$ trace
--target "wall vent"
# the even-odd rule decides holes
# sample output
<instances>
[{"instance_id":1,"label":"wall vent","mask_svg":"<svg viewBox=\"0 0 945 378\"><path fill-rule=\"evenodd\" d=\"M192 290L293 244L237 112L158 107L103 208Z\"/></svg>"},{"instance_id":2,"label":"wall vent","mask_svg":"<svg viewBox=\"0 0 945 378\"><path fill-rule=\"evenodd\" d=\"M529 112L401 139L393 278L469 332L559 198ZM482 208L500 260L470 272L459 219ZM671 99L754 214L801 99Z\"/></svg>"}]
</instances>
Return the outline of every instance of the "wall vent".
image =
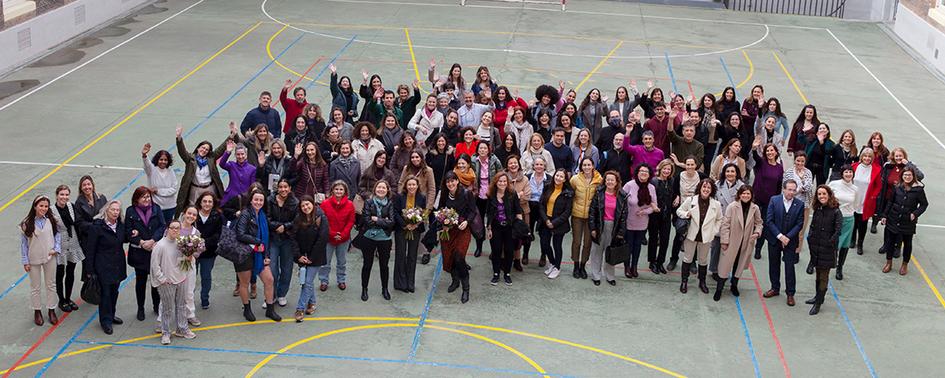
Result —
<instances>
[{"instance_id":1,"label":"wall vent","mask_svg":"<svg viewBox=\"0 0 945 378\"><path fill-rule=\"evenodd\" d=\"M17 32L18 50L21 51L31 48L31 28L26 28Z\"/></svg>"},{"instance_id":2,"label":"wall vent","mask_svg":"<svg viewBox=\"0 0 945 378\"><path fill-rule=\"evenodd\" d=\"M86 20L86 6L84 5L78 5L74 10L75 25L77 26L85 22Z\"/></svg>"}]
</instances>

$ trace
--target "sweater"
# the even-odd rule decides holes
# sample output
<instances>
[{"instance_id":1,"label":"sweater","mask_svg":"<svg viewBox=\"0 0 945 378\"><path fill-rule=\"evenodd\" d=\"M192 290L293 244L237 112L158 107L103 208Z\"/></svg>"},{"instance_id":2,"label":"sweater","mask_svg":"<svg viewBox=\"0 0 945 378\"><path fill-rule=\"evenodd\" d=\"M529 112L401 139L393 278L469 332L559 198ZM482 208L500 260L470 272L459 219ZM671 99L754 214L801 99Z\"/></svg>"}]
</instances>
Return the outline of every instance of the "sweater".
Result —
<instances>
[{"instance_id":1,"label":"sweater","mask_svg":"<svg viewBox=\"0 0 945 378\"><path fill-rule=\"evenodd\" d=\"M760 161L754 168L755 177L753 182L754 196L754 202L761 207L766 207L773 196L778 195L781 191L782 182L784 171L784 167L780 162L774 165L769 164L767 161L762 160L757 156L754 157Z\"/></svg>"},{"instance_id":2,"label":"sweater","mask_svg":"<svg viewBox=\"0 0 945 378\"><path fill-rule=\"evenodd\" d=\"M625 139L623 148L632 156L632 172L636 172L637 168L644 163L648 165L651 169L651 174L654 173L658 165L664 158L664 151L658 148L653 148L648 151L644 145L631 145L627 143L627 139Z\"/></svg>"},{"instance_id":3,"label":"sweater","mask_svg":"<svg viewBox=\"0 0 945 378\"><path fill-rule=\"evenodd\" d=\"M180 261L183 256L177 247L176 240L171 240L168 238L163 238L157 242L151 252L150 271L150 280L152 287L156 287L166 284L176 285L184 282L187 278L188 274L179 268Z\"/></svg>"},{"instance_id":4,"label":"sweater","mask_svg":"<svg viewBox=\"0 0 945 378\"><path fill-rule=\"evenodd\" d=\"M404 130L408 129L408 122L413 119L414 116L417 111L417 107L420 103L421 99L421 94L419 88L414 87L413 90L413 95L409 97L403 102L399 97L395 99L395 106L401 110L400 125Z\"/></svg>"},{"instance_id":5,"label":"sweater","mask_svg":"<svg viewBox=\"0 0 945 378\"><path fill-rule=\"evenodd\" d=\"M248 112L241 123L240 128L240 134L245 135L247 131L253 129L260 124L266 124L269 132L273 138L281 138L283 127L279 112L271 107L264 109L257 107Z\"/></svg>"},{"instance_id":6,"label":"sweater","mask_svg":"<svg viewBox=\"0 0 945 378\"><path fill-rule=\"evenodd\" d=\"M648 119L644 125L644 130L650 130L654 135L654 146L665 152L666 151L670 151L670 141L668 137L669 132L668 127L669 122L672 121L668 115L665 115L662 121L654 117Z\"/></svg>"},{"instance_id":7,"label":"sweater","mask_svg":"<svg viewBox=\"0 0 945 378\"><path fill-rule=\"evenodd\" d=\"M687 156L694 156L696 160L697 168L701 171L703 167L705 155L704 154L704 145L695 139L688 142L673 131L668 131L668 137L671 144L671 150L676 156L679 161L684 163Z\"/></svg>"},{"instance_id":8,"label":"sweater","mask_svg":"<svg viewBox=\"0 0 945 378\"><path fill-rule=\"evenodd\" d=\"M634 179L623 186L622 190L627 196L627 208L626 229L632 231L641 231L647 229L649 220L649 214L653 213L653 207L650 205L638 206L639 198L639 186ZM657 201L657 197L655 187L649 183L647 185L650 195L651 201ZM637 214L639 210L642 214Z\"/></svg>"},{"instance_id":9,"label":"sweater","mask_svg":"<svg viewBox=\"0 0 945 378\"><path fill-rule=\"evenodd\" d=\"M557 169L564 169L568 172L573 172L575 163L573 160L573 154L570 148L567 144L563 144L559 147L552 142L548 142L544 147L550 154L552 158L554 167ZM550 169L545 169L550 172Z\"/></svg>"},{"instance_id":10,"label":"sweater","mask_svg":"<svg viewBox=\"0 0 945 378\"><path fill-rule=\"evenodd\" d=\"M173 209L177 206L176 197L178 189L178 182L175 172L170 167L161 169L153 165L151 160L146 157L142 157L143 163L144 171L148 178L149 187L157 189L152 195L153 202L158 205L163 210Z\"/></svg>"}]
</instances>

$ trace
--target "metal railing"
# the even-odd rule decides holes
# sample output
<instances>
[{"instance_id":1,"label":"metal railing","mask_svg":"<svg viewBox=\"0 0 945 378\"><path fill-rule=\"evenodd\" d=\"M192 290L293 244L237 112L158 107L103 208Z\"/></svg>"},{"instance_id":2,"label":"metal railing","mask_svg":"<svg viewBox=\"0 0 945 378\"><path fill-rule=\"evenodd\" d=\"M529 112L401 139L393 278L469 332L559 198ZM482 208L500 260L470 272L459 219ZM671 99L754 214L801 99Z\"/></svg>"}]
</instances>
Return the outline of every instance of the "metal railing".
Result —
<instances>
[{"instance_id":1,"label":"metal railing","mask_svg":"<svg viewBox=\"0 0 945 378\"><path fill-rule=\"evenodd\" d=\"M843 18L845 4L846 0L723 0L726 8L737 11L801 15Z\"/></svg>"}]
</instances>

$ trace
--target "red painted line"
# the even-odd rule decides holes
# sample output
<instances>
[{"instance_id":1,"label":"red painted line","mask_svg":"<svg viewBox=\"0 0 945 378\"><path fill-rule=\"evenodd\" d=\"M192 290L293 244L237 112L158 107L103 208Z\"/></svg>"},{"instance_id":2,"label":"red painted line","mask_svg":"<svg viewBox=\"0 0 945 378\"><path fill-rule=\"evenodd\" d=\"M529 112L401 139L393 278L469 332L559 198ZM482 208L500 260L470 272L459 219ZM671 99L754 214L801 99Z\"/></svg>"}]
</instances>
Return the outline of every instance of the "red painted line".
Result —
<instances>
[{"instance_id":1,"label":"red painted line","mask_svg":"<svg viewBox=\"0 0 945 378\"><path fill-rule=\"evenodd\" d=\"M292 87L296 87L310 72L318 63L324 59L324 55L319 57L314 61L292 85ZM273 106L278 105L280 101L278 99L277 102L273 104Z\"/></svg>"},{"instance_id":2,"label":"red painted line","mask_svg":"<svg viewBox=\"0 0 945 378\"><path fill-rule=\"evenodd\" d=\"M48 329L43 334L10 368L6 372L2 377L5 378L9 377L20 364L27 358L67 319L74 311L72 312L65 313L59 318L59 322ZM84 304L80 298L77 304Z\"/></svg>"},{"instance_id":3,"label":"red painted line","mask_svg":"<svg viewBox=\"0 0 945 378\"><path fill-rule=\"evenodd\" d=\"M773 321L765 300L762 289L757 278L757 275L753 266L753 263L748 264L752 274L752 279L756 288L758 297L760 301L766 318L768 323L771 334L775 343L779 358L787 378L791 378L791 373L786 361L780 341L776 333Z\"/></svg>"},{"instance_id":4,"label":"red painted line","mask_svg":"<svg viewBox=\"0 0 945 378\"><path fill-rule=\"evenodd\" d=\"M692 84L690 80L686 80L688 85L688 88L690 92L690 94L692 98L695 98L694 92Z\"/></svg>"}]
</instances>

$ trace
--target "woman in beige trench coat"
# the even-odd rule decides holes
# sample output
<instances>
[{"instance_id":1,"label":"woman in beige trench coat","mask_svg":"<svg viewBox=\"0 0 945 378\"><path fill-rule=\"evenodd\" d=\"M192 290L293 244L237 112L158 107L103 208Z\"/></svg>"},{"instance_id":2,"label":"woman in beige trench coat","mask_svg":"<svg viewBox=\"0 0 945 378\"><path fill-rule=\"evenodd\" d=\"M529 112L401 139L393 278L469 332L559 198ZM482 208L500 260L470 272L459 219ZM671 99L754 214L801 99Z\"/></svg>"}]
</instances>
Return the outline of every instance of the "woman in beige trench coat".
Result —
<instances>
[{"instance_id":1,"label":"woman in beige trench coat","mask_svg":"<svg viewBox=\"0 0 945 378\"><path fill-rule=\"evenodd\" d=\"M713 277L716 281L717 285L713 299L719 302L726 280L732 275L731 293L735 296L739 296L737 284L744 270L748 269L751 257L751 253L754 249L756 241L761 235L763 224L759 207L753 203L753 189L748 184L738 190L736 196L738 200L730 204L725 210L720 231L721 253L717 274Z\"/></svg>"}]
</instances>

